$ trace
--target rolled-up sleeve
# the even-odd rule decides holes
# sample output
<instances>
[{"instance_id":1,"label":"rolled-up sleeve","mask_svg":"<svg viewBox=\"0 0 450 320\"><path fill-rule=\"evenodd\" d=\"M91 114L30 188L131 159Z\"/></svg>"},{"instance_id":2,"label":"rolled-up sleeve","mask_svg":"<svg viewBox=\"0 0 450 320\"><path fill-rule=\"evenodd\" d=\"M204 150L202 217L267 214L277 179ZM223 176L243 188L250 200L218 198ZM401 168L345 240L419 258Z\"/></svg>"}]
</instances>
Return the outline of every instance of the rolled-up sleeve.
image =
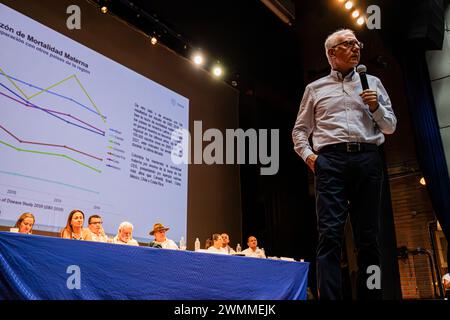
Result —
<instances>
[{"instance_id":1,"label":"rolled-up sleeve","mask_svg":"<svg viewBox=\"0 0 450 320\"><path fill-rule=\"evenodd\" d=\"M372 113L373 119L376 123L380 131L384 134L393 134L396 128L397 120L395 115L393 111L391 101L384 87L378 78L376 82L377 86L378 100L379 106L377 110Z\"/></svg>"},{"instance_id":2,"label":"rolled-up sleeve","mask_svg":"<svg viewBox=\"0 0 450 320\"><path fill-rule=\"evenodd\" d=\"M314 112L315 98L313 89L309 86L307 86L304 93L299 109L297 117L292 133L292 137L294 145L294 149L301 158L305 161L309 155L314 154L308 140L311 133L315 124L314 117Z\"/></svg>"}]
</instances>

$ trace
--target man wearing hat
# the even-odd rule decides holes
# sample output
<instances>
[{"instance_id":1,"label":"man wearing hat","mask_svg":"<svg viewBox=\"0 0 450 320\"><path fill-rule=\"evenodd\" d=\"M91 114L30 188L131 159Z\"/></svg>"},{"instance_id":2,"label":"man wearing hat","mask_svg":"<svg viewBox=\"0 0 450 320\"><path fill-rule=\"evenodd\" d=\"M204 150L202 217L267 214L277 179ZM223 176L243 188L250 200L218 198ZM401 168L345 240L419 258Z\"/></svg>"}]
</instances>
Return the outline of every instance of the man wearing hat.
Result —
<instances>
[{"instance_id":1,"label":"man wearing hat","mask_svg":"<svg viewBox=\"0 0 450 320\"><path fill-rule=\"evenodd\" d=\"M154 240L150 242L149 246L152 247L168 249L175 249L175 250L179 249L177 245L173 240L169 239L166 237L166 233L169 229L169 228L160 223L155 223L153 226L153 230L151 230L149 234L155 237L155 239Z\"/></svg>"}]
</instances>

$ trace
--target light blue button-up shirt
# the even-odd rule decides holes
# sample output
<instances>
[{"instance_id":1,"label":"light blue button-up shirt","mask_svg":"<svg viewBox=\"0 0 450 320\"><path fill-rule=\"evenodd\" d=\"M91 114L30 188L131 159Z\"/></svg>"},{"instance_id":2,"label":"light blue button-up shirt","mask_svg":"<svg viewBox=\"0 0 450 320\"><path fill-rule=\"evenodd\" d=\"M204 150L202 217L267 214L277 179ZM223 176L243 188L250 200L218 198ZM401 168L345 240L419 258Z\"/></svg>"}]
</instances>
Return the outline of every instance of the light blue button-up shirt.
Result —
<instances>
[{"instance_id":1,"label":"light blue button-up shirt","mask_svg":"<svg viewBox=\"0 0 450 320\"><path fill-rule=\"evenodd\" d=\"M392 109L391 101L380 80L376 77L367 75L369 89L377 91L379 106L377 110L372 113L359 95L363 91L358 74L353 70L344 78L337 70L332 70L329 75L311 83L306 87L292 134L295 150L305 162L308 156L314 153L308 140L311 134L314 151L318 151L326 145L345 142L364 142L379 145L384 142L384 134L391 134L395 131L397 120Z\"/></svg>"}]
</instances>

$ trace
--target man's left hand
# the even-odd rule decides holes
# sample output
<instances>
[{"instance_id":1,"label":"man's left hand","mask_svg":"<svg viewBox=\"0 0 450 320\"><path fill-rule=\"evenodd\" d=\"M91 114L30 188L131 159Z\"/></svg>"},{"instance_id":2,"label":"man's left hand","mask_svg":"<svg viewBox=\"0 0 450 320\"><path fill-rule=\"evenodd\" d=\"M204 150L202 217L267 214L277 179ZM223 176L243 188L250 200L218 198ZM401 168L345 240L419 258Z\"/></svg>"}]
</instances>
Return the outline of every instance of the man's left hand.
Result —
<instances>
[{"instance_id":1,"label":"man's left hand","mask_svg":"<svg viewBox=\"0 0 450 320\"><path fill-rule=\"evenodd\" d=\"M372 113L376 111L378 108L378 96L376 91L367 89L368 90L364 90L360 95L364 103L368 105L370 110Z\"/></svg>"}]
</instances>

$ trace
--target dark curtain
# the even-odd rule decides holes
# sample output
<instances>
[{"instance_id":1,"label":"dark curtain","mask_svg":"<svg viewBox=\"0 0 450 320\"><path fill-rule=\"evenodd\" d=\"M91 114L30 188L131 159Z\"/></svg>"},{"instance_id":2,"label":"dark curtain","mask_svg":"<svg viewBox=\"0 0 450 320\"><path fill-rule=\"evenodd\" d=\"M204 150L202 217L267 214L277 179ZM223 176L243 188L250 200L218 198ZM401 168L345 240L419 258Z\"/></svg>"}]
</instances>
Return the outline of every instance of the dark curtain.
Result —
<instances>
[{"instance_id":1,"label":"dark curtain","mask_svg":"<svg viewBox=\"0 0 450 320\"><path fill-rule=\"evenodd\" d=\"M437 118L426 59L424 50L416 47L410 47L403 56L402 65L404 74L405 86L409 104L409 108L415 136L419 162L427 184L427 188L437 218L448 241L450 238L450 184L449 175L439 128ZM449 261L449 252L447 252L447 261Z\"/></svg>"}]
</instances>

